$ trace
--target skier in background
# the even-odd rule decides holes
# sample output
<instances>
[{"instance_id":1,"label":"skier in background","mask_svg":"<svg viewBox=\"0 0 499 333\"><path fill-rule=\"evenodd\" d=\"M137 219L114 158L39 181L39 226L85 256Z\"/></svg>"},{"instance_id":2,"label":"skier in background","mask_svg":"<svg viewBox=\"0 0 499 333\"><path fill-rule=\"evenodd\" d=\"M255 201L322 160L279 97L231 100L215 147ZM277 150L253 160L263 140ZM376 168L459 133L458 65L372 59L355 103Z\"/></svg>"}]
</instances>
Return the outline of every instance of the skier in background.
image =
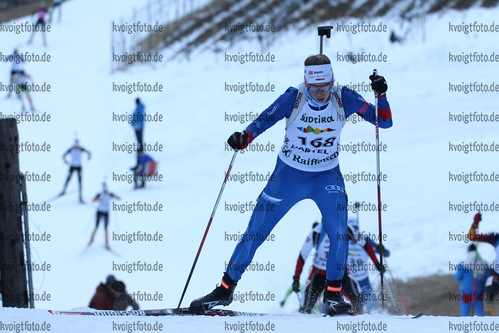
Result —
<instances>
[{"instance_id":1,"label":"skier in background","mask_svg":"<svg viewBox=\"0 0 499 333\"><path fill-rule=\"evenodd\" d=\"M304 296L301 300L299 312L304 313L311 313L316 303L318 298L324 289L326 277L327 255L330 243L328 236L322 233L322 223L314 222L313 226L303 245L296 263L295 272L293 277L292 290L298 294L300 291L300 278L305 262L313 248L315 249L315 253L311 269L304 292Z\"/></svg>"},{"instance_id":2,"label":"skier in background","mask_svg":"<svg viewBox=\"0 0 499 333\"><path fill-rule=\"evenodd\" d=\"M11 62L11 69L10 84L11 90L9 90L7 97L8 98L10 97L12 93L15 89L14 90L15 83L14 85L15 77L16 75L20 75L21 71L24 71L25 61L25 60L22 54L21 55L19 54L17 49L14 49L13 54L5 59L4 61L7 62Z\"/></svg>"},{"instance_id":3,"label":"skier in background","mask_svg":"<svg viewBox=\"0 0 499 333\"><path fill-rule=\"evenodd\" d=\"M46 27L46 16L49 10L46 1L42 1L39 7L32 14L36 14L38 18L36 24L34 28L31 36L27 44L31 44L33 40L36 30L36 29L40 29L42 33L43 43L44 46L47 46L46 39L46 31L45 33Z\"/></svg>"},{"instance_id":4,"label":"skier in background","mask_svg":"<svg viewBox=\"0 0 499 333\"><path fill-rule=\"evenodd\" d=\"M96 216L96 225L92 233L91 238L88 244L89 247L93 243L95 234L96 234L101 218L105 219L104 220L105 240L105 247L110 250L108 232L109 213L110 203L112 198L116 198L117 200L121 200L121 198L115 194L109 192L106 183L103 183L102 188L102 192L98 193L92 200L94 202L98 201L98 204Z\"/></svg>"},{"instance_id":5,"label":"skier in background","mask_svg":"<svg viewBox=\"0 0 499 333\"><path fill-rule=\"evenodd\" d=\"M293 279L292 287L293 291L298 293L300 290L300 285L299 283L304 264L312 249L315 248L315 252L313 262L304 292L304 296L300 307L299 312L304 313L311 313L316 303L318 298L324 290L325 286L326 278L327 258L330 246L330 242L322 223L315 222L312 230L307 237L300 252L297 262ZM354 313L358 314L362 313L362 299L356 282L351 280L350 274L344 274L342 284L343 284L342 295L346 296L350 301Z\"/></svg>"},{"instance_id":6,"label":"skier in background","mask_svg":"<svg viewBox=\"0 0 499 333\"><path fill-rule=\"evenodd\" d=\"M472 316L471 315L484 316L483 296L483 292L486 280L490 274L487 263L482 259L477 250L475 245L471 244L468 248L466 261L460 263L454 277L457 281L461 281L460 286L460 315L463 316ZM471 306L474 302L474 314L471 313ZM476 269L476 280L475 282L474 273Z\"/></svg>"},{"instance_id":7,"label":"skier in background","mask_svg":"<svg viewBox=\"0 0 499 333\"><path fill-rule=\"evenodd\" d=\"M493 300L499 292L499 233L493 232L485 234L477 234L476 231L482 218L481 214L477 213L474 217L474 220L468 233L468 239L471 241L476 241L488 243L495 247L496 256L491 268L491 276L487 278L484 290L484 311L486 316L495 316L495 312Z\"/></svg>"},{"instance_id":8,"label":"skier in background","mask_svg":"<svg viewBox=\"0 0 499 333\"><path fill-rule=\"evenodd\" d=\"M219 305L229 306L233 299L233 293L245 269L251 262L256 251L265 238L288 211L298 202L305 199L311 199L317 204L323 217L323 224L331 242L327 263L326 288L323 301L326 313L331 316L351 313L351 306L341 297L342 282L348 254L347 223L347 201L344 181L340 171L338 158L339 152L338 145L342 128L347 118L355 113L375 125L375 106L366 102L359 94L344 86L342 88L334 87L334 76L330 60L327 56L321 54L308 57L305 61L304 82L298 89L291 87L282 95L242 132L234 132L226 142L235 150L245 149L254 139L283 118L288 119L283 147L279 153L276 167L269 181L257 201L257 208L253 212L246 231L243 237L253 234L263 236L255 240L240 241L235 248L220 285L207 295L191 302L190 311L200 313ZM392 126L391 111L385 94L387 87L385 79L377 75L370 75L372 89L378 94L379 127L388 128ZM336 235L343 235L344 239L338 240Z\"/></svg>"},{"instance_id":9,"label":"skier in background","mask_svg":"<svg viewBox=\"0 0 499 333\"><path fill-rule=\"evenodd\" d=\"M29 81L33 80L31 79L33 78L22 70L19 73L14 75L13 82L15 86L15 90L18 95L18 97L21 102L22 108L22 112L25 112L26 108L25 107L23 96L25 94L27 99L30 106L30 110L34 112L35 110L31 96L29 91L27 87Z\"/></svg>"},{"instance_id":10,"label":"skier in background","mask_svg":"<svg viewBox=\"0 0 499 333\"><path fill-rule=\"evenodd\" d=\"M68 184L74 171L77 171L78 175L79 189L79 199L80 203L84 203L82 196L82 175L81 177L82 169L82 162L81 157L83 152L88 153L88 161L91 157L91 153L87 150L79 145L79 140L75 139L73 147L67 150L62 157L65 163L70 165L69 173L62 192L59 195L61 196L65 194ZM69 163L66 161L66 157L69 153L71 160Z\"/></svg>"},{"instance_id":11,"label":"skier in background","mask_svg":"<svg viewBox=\"0 0 499 333\"><path fill-rule=\"evenodd\" d=\"M52 0L52 7L50 11L49 19L49 23L52 24L52 19L55 12L56 8L58 8L59 15L58 16L58 23L62 22L61 21L62 8L62 4L63 0Z\"/></svg>"},{"instance_id":12,"label":"skier in background","mask_svg":"<svg viewBox=\"0 0 499 333\"><path fill-rule=\"evenodd\" d=\"M375 254L375 248L379 250L379 245L361 232L359 228L358 218L351 216L348 221L349 230L352 230L352 237L349 237L349 252L348 261L349 273L354 280L358 283L361 292L364 305L368 313L379 309L379 304L369 280L368 271L369 273L368 256L369 256L375 265L377 270L381 271L382 268ZM389 252L383 248L385 257L389 257Z\"/></svg>"}]
</instances>

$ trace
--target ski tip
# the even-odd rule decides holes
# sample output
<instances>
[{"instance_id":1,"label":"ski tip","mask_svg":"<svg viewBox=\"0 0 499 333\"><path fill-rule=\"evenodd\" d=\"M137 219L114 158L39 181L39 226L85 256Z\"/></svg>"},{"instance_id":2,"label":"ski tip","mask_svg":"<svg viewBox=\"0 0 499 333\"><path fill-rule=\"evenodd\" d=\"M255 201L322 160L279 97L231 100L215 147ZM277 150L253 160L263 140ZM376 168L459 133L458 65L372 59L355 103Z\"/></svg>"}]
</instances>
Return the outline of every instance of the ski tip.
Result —
<instances>
[{"instance_id":1,"label":"ski tip","mask_svg":"<svg viewBox=\"0 0 499 333\"><path fill-rule=\"evenodd\" d=\"M113 250L112 248L108 247L107 248L104 244L104 249L105 249L110 252L117 256L117 257L121 257L121 255Z\"/></svg>"}]
</instances>

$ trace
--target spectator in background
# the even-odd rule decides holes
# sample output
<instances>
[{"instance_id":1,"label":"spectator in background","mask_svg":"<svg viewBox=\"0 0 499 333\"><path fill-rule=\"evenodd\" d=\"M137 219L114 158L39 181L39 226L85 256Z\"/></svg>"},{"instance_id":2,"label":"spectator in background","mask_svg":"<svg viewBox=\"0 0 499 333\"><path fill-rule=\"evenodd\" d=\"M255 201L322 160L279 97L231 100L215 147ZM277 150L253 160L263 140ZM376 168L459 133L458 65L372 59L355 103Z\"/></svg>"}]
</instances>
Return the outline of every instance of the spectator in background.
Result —
<instances>
[{"instance_id":1,"label":"spectator in background","mask_svg":"<svg viewBox=\"0 0 499 333\"><path fill-rule=\"evenodd\" d=\"M153 176L156 171L157 162L154 161L151 156L146 154L143 152L139 152L138 163L137 167L131 168L134 172L134 189L146 187L145 186L147 176ZM140 182L140 187L139 185Z\"/></svg>"},{"instance_id":2,"label":"spectator in background","mask_svg":"<svg viewBox=\"0 0 499 333\"><path fill-rule=\"evenodd\" d=\"M134 128L137 140L139 144L138 151L140 153L143 149L143 135L145 116L145 108L144 103L143 105L138 97L136 100L136 106L135 110L133 114L131 125Z\"/></svg>"},{"instance_id":3,"label":"spectator in background","mask_svg":"<svg viewBox=\"0 0 499 333\"><path fill-rule=\"evenodd\" d=\"M99 310L112 310L113 308L114 296L114 292L112 288L112 284L117 281L113 275L108 275L105 284L101 283L98 286L95 293L90 302L89 307Z\"/></svg>"},{"instance_id":4,"label":"spectator in background","mask_svg":"<svg viewBox=\"0 0 499 333\"><path fill-rule=\"evenodd\" d=\"M100 283L96 290L96 292L90 302L89 307L98 310L126 310L128 306L132 306L134 310L138 310L139 306L135 300L131 296L127 294L125 285L122 281L118 281L112 274L107 276L106 283Z\"/></svg>"},{"instance_id":5,"label":"spectator in background","mask_svg":"<svg viewBox=\"0 0 499 333\"><path fill-rule=\"evenodd\" d=\"M121 281L116 281L113 285L113 287L116 293L115 296L113 304L113 308L116 310L126 310L128 306L132 306L133 310L138 310L139 306L135 300L127 293L125 284Z\"/></svg>"},{"instance_id":6,"label":"spectator in background","mask_svg":"<svg viewBox=\"0 0 499 333\"><path fill-rule=\"evenodd\" d=\"M475 245L471 244L468 248L466 261L460 263L454 277L457 281L461 281L460 286L460 316L470 316L474 315L481 316L485 316L484 310L483 293L485 286L486 279L490 274L487 263L482 259L478 253ZM476 284L474 281L474 272L476 269ZM474 302L474 314L471 307Z\"/></svg>"}]
</instances>

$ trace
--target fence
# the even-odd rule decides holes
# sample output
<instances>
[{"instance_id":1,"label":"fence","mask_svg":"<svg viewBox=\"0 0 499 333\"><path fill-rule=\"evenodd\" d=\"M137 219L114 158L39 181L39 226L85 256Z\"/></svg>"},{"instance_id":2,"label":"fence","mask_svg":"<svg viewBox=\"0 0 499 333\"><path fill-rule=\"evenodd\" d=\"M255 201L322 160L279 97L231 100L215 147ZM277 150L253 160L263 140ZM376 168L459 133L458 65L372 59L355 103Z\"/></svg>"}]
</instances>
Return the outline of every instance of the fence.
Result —
<instances>
[{"instance_id":1,"label":"fence","mask_svg":"<svg viewBox=\"0 0 499 333\"><path fill-rule=\"evenodd\" d=\"M144 53L149 53L164 46L170 35L178 28L182 21L188 21L193 13L209 3L209 0L147 0L146 6L138 9L134 8L131 16L126 19L122 17L117 21L111 21L111 50L113 55L135 54L139 52ZM111 66L111 72L119 70L123 70L130 65L128 62L118 62L112 61ZM142 26L134 29L133 24ZM126 31L122 31L124 27Z\"/></svg>"},{"instance_id":2,"label":"fence","mask_svg":"<svg viewBox=\"0 0 499 333\"><path fill-rule=\"evenodd\" d=\"M8 9L21 5L31 3L39 2L39 0L0 0L0 10Z\"/></svg>"}]
</instances>

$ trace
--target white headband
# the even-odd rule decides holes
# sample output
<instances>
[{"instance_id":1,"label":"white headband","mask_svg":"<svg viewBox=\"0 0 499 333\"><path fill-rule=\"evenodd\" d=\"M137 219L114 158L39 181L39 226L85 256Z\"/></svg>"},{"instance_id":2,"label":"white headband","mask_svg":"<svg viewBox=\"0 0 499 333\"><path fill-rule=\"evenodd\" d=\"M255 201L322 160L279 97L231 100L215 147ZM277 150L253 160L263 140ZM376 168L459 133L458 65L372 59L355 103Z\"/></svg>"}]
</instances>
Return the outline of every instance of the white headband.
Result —
<instances>
[{"instance_id":1,"label":"white headband","mask_svg":"<svg viewBox=\"0 0 499 333\"><path fill-rule=\"evenodd\" d=\"M331 64L324 64L322 65L317 65L305 66L304 74L305 78L305 82L308 84L313 84L329 82L334 82L334 74L332 69Z\"/></svg>"}]
</instances>

